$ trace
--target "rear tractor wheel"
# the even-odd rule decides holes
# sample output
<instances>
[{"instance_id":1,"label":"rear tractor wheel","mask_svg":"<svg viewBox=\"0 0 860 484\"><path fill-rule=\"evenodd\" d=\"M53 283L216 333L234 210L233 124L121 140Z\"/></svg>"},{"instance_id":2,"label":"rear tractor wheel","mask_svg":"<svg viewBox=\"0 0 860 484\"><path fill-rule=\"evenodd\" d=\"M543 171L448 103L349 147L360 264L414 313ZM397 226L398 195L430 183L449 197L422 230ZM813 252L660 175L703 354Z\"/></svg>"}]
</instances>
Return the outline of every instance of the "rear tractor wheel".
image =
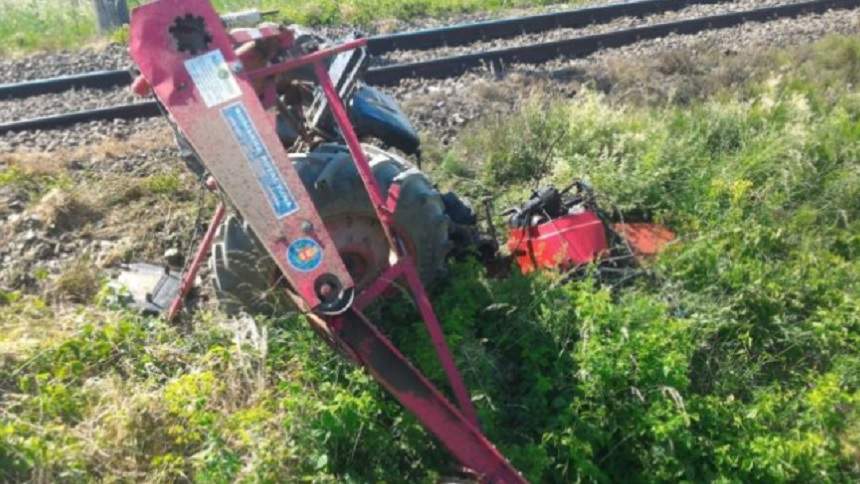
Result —
<instances>
[{"instance_id":1,"label":"rear tractor wheel","mask_svg":"<svg viewBox=\"0 0 860 484\"><path fill-rule=\"evenodd\" d=\"M326 144L307 154L290 155L294 166L298 172L349 271L358 290L368 286L389 264L389 246L347 149L343 145ZM402 186L395 217L395 231L415 261L423 282L428 285L444 272L446 258L451 248L449 237L449 223L441 196L425 175L412 166L409 162L372 146L363 146L374 176L384 195L395 180ZM285 286L280 271L251 230L237 215L231 215L220 227L210 258L214 291L223 310L230 314L244 313L271 316L295 309L284 293Z\"/></svg>"}]
</instances>

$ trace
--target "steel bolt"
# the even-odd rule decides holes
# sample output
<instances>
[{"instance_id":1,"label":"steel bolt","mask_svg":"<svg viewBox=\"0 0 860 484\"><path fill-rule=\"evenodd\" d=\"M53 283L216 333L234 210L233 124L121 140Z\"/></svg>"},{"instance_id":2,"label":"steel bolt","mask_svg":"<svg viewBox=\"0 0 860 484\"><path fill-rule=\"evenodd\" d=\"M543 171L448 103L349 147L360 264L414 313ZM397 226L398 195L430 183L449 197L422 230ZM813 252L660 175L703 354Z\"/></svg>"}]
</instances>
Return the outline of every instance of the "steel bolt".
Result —
<instances>
[{"instance_id":1,"label":"steel bolt","mask_svg":"<svg viewBox=\"0 0 860 484\"><path fill-rule=\"evenodd\" d=\"M218 189L218 185L216 180L212 177L208 176L205 182L205 185L209 190L214 192Z\"/></svg>"},{"instance_id":2,"label":"steel bolt","mask_svg":"<svg viewBox=\"0 0 860 484\"><path fill-rule=\"evenodd\" d=\"M319 288L319 296L323 299L328 299L332 294L334 290L334 286L329 283L323 283Z\"/></svg>"},{"instance_id":3,"label":"steel bolt","mask_svg":"<svg viewBox=\"0 0 860 484\"><path fill-rule=\"evenodd\" d=\"M313 224L309 221L306 220L302 222L301 227L302 231L307 234L309 234L313 232L314 228Z\"/></svg>"}]
</instances>

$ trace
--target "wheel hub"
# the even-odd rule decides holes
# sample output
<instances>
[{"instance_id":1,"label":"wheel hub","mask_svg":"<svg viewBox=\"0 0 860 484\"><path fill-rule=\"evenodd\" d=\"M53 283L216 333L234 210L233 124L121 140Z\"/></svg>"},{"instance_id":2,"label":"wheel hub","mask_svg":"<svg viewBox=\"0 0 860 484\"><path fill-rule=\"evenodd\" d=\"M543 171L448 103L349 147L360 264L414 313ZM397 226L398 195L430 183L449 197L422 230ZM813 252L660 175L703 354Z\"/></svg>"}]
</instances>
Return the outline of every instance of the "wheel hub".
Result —
<instances>
[{"instance_id":1,"label":"wheel hub","mask_svg":"<svg viewBox=\"0 0 860 484\"><path fill-rule=\"evenodd\" d=\"M324 222L349 272L357 289L362 289L368 285L389 266L390 247L378 221L372 217L365 215L343 214L324 218ZM410 240L404 240L408 252L414 255L414 250ZM395 227L395 234L400 235Z\"/></svg>"}]
</instances>

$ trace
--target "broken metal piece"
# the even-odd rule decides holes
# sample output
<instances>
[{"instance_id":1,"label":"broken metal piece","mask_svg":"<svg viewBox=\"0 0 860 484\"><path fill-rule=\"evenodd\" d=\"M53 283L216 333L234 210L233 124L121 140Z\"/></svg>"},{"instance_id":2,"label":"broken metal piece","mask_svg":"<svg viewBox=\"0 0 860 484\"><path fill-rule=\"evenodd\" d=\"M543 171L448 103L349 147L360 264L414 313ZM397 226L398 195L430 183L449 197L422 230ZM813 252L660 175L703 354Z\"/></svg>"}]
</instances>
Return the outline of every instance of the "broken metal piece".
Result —
<instances>
[{"instance_id":1,"label":"broken metal piece","mask_svg":"<svg viewBox=\"0 0 860 484\"><path fill-rule=\"evenodd\" d=\"M172 273L163 266L146 263L134 263L123 267L121 272L111 284L112 288L128 291L127 297L123 301L130 307L146 315L158 316L164 313L179 293L181 282L178 273Z\"/></svg>"}]
</instances>

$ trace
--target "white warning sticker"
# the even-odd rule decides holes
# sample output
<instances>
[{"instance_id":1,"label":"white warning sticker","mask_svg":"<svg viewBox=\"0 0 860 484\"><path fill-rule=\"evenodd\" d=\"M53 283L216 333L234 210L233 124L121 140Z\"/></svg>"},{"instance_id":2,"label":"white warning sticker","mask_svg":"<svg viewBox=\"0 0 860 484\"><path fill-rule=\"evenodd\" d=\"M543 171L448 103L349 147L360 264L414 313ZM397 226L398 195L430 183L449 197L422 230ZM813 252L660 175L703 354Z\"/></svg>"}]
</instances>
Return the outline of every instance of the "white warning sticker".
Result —
<instances>
[{"instance_id":1,"label":"white warning sticker","mask_svg":"<svg viewBox=\"0 0 860 484\"><path fill-rule=\"evenodd\" d=\"M214 50L208 53L198 56L185 61L185 66L207 107L212 107L240 97L242 93L237 82L232 73L220 50Z\"/></svg>"}]
</instances>

